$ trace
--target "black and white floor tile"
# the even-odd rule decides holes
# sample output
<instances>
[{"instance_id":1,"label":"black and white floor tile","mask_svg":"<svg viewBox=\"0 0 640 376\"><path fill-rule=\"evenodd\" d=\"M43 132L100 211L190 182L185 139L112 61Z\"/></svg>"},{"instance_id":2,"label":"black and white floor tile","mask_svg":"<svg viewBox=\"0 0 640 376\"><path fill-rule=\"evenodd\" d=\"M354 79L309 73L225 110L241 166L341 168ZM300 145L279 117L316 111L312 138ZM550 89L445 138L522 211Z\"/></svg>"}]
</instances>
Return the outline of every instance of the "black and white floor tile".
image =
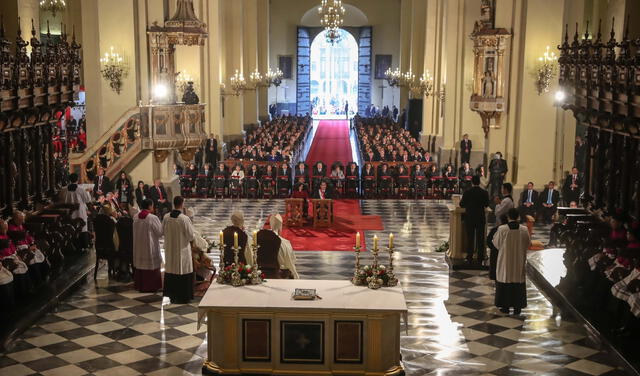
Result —
<instances>
[{"instance_id":1,"label":"black and white floor tile","mask_svg":"<svg viewBox=\"0 0 640 376\"><path fill-rule=\"evenodd\" d=\"M385 230L376 233L382 238L390 232L395 234L397 274L402 282L410 312L408 330L401 340L403 361L409 376L434 375L510 375L533 374L558 375L622 375L607 354L598 349L588 337L585 329L569 319L555 315L554 308L532 283L528 284L528 306L520 317L501 315L493 305L493 284L482 271L450 271L443 254L433 252L435 248L448 238L448 213L444 201L392 201L362 201L363 214L382 215ZM103 270L96 285L91 281L26 332L8 353L0 355L0 376L39 375L53 376L96 375L168 375L199 374L206 351L205 329L196 330L196 301L188 305L171 305L158 294L138 294L131 286L108 281ZM196 210L196 227L204 235L212 237L228 224L230 215L235 209L244 211L247 229L259 228L271 214L284 211L282 201L230 201L192 200L187 204ZM348 278L352 272L354 255L350 252L297 251L298 270L302 278L317 279ZM546 229L540 228L536 236L543 237ZM376 231L366 233L369 243Z\"/></svg>"}]
</instances>

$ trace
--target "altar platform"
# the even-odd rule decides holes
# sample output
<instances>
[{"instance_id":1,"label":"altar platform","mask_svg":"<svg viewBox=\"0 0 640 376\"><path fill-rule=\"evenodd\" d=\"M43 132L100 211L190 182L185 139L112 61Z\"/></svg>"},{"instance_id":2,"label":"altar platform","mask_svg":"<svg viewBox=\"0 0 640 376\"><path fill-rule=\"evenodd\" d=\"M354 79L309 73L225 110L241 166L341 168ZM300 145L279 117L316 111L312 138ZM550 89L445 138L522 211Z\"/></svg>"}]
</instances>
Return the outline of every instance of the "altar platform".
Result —
<instances>
[{"instance_id":1,"label":"altar platform","mask_svg":"<svg viewBox=\"0 0 640 376\"><path fill-rule=\"evenodd\" d=\"M208 337L207 359L203 366L203 374L213 375L226 374L328 375L339 375L396 376L405 374L400 359L400 343L401 319L406 323L407 308L401 286L373 290L360 286L355 286L346 280L270 280L261 285L238 287L213 283L198 306L199 323L206 317ZM315 289L320 299L312 300L293 300L292 295L296 288Z\"/></svg>"}]
</instances>

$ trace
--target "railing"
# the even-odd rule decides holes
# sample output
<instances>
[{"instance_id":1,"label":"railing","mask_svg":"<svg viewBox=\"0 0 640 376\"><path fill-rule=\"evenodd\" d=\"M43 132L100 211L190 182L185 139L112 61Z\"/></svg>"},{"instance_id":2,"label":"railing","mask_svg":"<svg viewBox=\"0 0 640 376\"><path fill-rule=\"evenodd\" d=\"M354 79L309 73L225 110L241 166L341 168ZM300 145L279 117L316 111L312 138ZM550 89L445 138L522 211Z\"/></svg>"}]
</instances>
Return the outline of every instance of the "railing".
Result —
<instances>
[{"instance_id":1,"label":"railing","mask_svg":"<svg viewBox=\"0 0 640 376\"><path fill-rule=\"evenodd\" d=\"M135 107L130 109L117 120L93 146L80 155L71 157L69 163L71 171L79 174L82 183L92 181L99 167L105 168L107 177L113 178L143 152L154 151L154 155L157 162L163 162L170 152L177 149L185 160L192 160L197 147L206 139L204 109L205 104L189 105L177 105L158 105Z\"/></svg>"}]
</instances>

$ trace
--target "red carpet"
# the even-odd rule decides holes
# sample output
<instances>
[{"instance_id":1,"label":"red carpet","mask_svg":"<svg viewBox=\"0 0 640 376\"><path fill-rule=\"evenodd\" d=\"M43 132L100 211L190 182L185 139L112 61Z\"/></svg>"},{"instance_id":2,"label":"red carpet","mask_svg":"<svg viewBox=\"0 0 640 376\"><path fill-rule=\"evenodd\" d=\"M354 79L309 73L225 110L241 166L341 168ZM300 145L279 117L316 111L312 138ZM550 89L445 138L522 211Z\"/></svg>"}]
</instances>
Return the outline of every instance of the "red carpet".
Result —
<instances>
[{"instance_id":1,"label":"red carpet","mask_svg":"<svg viewBox=\"0 0 640 376\"><path fill-rule=\"evenodd\" d=\"M327 229L315 229L310 226L298 228L284 228L281 235L290 241L295 250L353 251L355 243L355 235L358 230L361 234L363 249L365 245L365 230L384 230L383 224L380 216L365 216L361 214L359 200L343 200L334 200L334 223L332 227ZM334 161L340 161L345 165L353 160L349 135L349 122L345 120L322 120L319 124L305 163L311 168L318 161L324 162L329 170Z\"/></svg>"},{"instance_id":2,"label":"red carpet","mask_svg":"<svg viewBox=\"0 0 640 376\"><path fill-rule=\"evenodd\" d=\"M290 241L294 250L321 250L344 251L352 251L355 244L355 234L359 231L361 235L363 250L365 249L365 230L383 230L384 227L380 216L368 215L361 215L358 200L348 200L334 200L334 223L332 227L327 229L315 229L310 226L304 227L284 228L282 232L282 236Z\"/></svg>"},{"instance_id":3,"label":"red carpet","mask_svg":"<svg viewBox=\"0 0 640 376\"><path fill-rule=\"evenodd\" d=\"M323 120L318 123L318 128L314 136L313 142L306 159L306 164L311 168L318 161L324 162L328 168L336 161L340 161L344 164L352 161L352 154L349 136L349 122L346 120Z\"/></svg>"}]
</instances>

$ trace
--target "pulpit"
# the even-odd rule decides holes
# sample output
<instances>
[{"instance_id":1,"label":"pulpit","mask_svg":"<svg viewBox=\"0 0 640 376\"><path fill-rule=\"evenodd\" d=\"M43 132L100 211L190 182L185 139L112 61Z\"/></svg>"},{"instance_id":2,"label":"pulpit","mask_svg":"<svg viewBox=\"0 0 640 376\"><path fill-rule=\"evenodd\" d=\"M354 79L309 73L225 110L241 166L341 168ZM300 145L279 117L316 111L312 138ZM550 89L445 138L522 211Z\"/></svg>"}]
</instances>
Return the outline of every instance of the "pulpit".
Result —
<instances>
[{"instance_id":1,"label":"pulpit","mask_svg":"<svg viewBox=\"0 0 640 376\"><path fill-rule=\"evenodd\" d=\"M468 243L464 218L465 209L459 206L460 199L461 195L452 195L452 204L447 204L450 215L449 221L450 223L450 227L449 248L447 252L447 257L453 265L464 263L467 257ZM486 214L493 212L488 208L484 210ZM485 226L484 236L486 239L487 229Z\"/></svg>"},{"instance_id":2,"label":"pulpit","mask_svg":"<svg viewBox=\"0 0 640 376\"><path fill-rule=\"evenodd\" d=\"M305 204L305 200L301 198L289 198L285 200L285 205L286 227L300 227L304 225L303 205Z\"/></svg>"},{"instance_id":3,"label":"pulpit","mask_svg":"<svg viewBox=\"0 0 640 376\"><path fill-rule=\"evenodd\" d=\"M330 199L312 199L313 207L313 226L317 228L324 227L331 227L333 223L333 201Z\"/></svg>"}]
</instances>

